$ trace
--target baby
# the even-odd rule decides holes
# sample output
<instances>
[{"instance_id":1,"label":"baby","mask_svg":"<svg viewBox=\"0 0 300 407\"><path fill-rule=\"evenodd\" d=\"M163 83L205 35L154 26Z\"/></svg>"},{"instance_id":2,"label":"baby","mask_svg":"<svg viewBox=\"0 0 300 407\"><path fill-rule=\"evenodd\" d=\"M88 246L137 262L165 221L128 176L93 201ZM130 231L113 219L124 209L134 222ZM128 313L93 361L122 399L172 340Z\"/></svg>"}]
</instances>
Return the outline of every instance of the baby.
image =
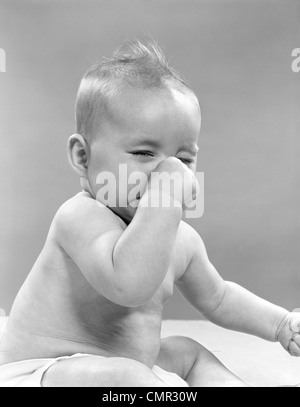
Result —
<instances>
[{"instance_id":1,"label":"baby","mask_svg":"<svg viewBox=\"0 0 300 407\"><path fill-rule=\"evenodd\" d=\"M76 103L77 132L68 139L68 156L72 167L80 178L82 191L63 204L56 213L42 251L15 300L0 348L0 386L67 387L71 386L104 387L129 386L152 387L209 386L248 387L245 383L231 372L205 348L190 338L177 336L161 339L162 312L164 304L172 295L174 283L191 304L209 320L223 327L255 335L270 341L277 341L293 356L300 356L300 314L291 313L256 296L234 283L224 281L209 260L202 239L194 229L182 220L189 198L193 199L197 193L196 165L201 118L200 109L196 96L180 75L169 66L157 44L150 40L137 40L124 44L110 59L91 67L81 82ZM116 204L105 204L99 197L104 186L99 181L99 174L112 174L116 182L105 185L107 194L115 197ZM140 193L133 194L134 185L121 178L120 165L127 170L127 179L135 174L145 174L145 181L141 181ZM154 180L164 173L177 179L177 188L164 188ZM151 205L153 197L169 198L169 205Z\"/></svg>"}]
</instances>

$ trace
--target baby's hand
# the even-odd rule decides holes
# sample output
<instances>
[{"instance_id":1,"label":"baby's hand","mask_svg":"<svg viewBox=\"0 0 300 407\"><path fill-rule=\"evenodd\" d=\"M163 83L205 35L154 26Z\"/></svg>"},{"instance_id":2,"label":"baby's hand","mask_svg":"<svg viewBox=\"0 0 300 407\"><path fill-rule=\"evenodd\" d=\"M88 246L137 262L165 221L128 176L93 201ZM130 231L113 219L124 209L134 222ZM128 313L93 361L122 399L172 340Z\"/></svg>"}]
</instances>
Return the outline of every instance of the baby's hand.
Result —
<instances>
[{"instance_id":1,"label":"baby's hand","mask_svg":"<svg viewBox=\"0 0 300 407\"><path fill-rule=\"evenodd\" d=\"M291 356L300 357L300 313L296 312L292 312L287 316L281 329L278 335L278 340L284 348L286 350L290 353Z\"/></svg>"},{"instance_id":2,"label":"baby's hand","mask_svg":"<svg viewBox=\"0 0 300 407\"><path fill-rule=\"evenodd\" d=\"M169 157L169 158L160 162L152 173L149 182L150 188L158 188L158 178L161 178L162 192L170 194L173 199L181 204L183 208L193 200L196 198L199 188L198 182L193 172L182 161L175 157ZM165 172L166 177L162 176Z\"/></svg>"}]
</instances>

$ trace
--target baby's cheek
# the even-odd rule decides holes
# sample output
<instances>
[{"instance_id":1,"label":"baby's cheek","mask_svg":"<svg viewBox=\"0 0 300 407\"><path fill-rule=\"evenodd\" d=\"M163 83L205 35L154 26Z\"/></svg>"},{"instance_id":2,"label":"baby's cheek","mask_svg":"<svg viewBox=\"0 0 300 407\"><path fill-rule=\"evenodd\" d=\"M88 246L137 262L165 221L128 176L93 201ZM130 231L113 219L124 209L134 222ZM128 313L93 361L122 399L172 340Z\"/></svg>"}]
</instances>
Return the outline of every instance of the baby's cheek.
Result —
<instances>
[{"instance_id":1,"label":"baby's cheek","mask_svg":"<svg viewBox=\"0 0 300 407\"><path fill-rule=\"evenodd\" d=\"M118 206L118 196L116 188L116 181L115 177L111 174L103 172L98 175L95 181L93 186L93 190L95 194L96 200L102 203L106 206L114 208Z\"/></svg>"}]
</instances>

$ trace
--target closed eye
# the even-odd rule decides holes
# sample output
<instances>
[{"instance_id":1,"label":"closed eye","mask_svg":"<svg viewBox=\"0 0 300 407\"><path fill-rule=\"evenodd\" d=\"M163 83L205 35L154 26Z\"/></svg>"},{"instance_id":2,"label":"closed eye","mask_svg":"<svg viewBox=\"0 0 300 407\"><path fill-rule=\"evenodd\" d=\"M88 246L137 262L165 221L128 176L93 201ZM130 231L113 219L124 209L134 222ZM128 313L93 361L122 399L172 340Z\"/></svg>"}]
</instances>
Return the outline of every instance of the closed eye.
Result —
<instances>
[{"instance_id":1,"label":"closed eye","mask_svg":"<svg viewBox=\"0 0 300 407\"><path fill-rule=\"evenodd\" d=\"M141 150L137 151L131 152L132 155L143 157L153 157L156 155L153 152L144 150ZM189 165L193 163L194 163L194 161L193 159L183 158L178 157L184 164Z\"/></svg>"},{"instance_id":2,"label":"closed eye","mask_svg":"<svg viewBox=\"0 0 300 407\"><path fill-rule=\"evenodd\" d=\"M136 156L148 156L153 157L154 155L155 154L149 151L135 151L130 154L132 154Z\"/></svg>"},{"instance_id":3,"label":"closed eye","mask_svg":"<svg viewBox=\"0 0 300 407\"><path fill-rule=\"evenodd\" d=\"M188 165L194 163L194 160L191 159L179 158L184 164Z\"/></svg>"}]
</instances>

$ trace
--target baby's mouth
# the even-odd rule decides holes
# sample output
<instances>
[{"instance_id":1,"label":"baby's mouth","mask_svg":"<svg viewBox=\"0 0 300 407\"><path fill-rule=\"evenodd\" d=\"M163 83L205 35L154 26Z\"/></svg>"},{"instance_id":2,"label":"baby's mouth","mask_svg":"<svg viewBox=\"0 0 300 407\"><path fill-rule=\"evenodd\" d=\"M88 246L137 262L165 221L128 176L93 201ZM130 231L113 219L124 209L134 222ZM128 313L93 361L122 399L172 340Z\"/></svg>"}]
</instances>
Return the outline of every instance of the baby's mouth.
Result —
<instances>
[{"instance_id":1,"label":"baby's mouth","mask_svg":"<svg viewBox=\"0 0 300 407\"><path fill-rule=\"evenodd\" d=\"M140 201L141 199L141 194L139 193L137 194L136 195L136 196L131 198L130 201L128 198L127 203L130 205L128 206L134 205L135 208L136 206L136 201Z\"/></svg>"},{"instance_id":2,"label":"baby's mouth","mask_svg":"<svg viewBox=\"0 0 300 407\"><path fill-rule=\"evenodd\" d=\"M137 194L135 198L134 198L129 201L128 202L129 206L135 208L133 209L137 209L137 206L140 204L136 202L139 202L141 198L140 194Z\"/></svg>"}]
</instances>

